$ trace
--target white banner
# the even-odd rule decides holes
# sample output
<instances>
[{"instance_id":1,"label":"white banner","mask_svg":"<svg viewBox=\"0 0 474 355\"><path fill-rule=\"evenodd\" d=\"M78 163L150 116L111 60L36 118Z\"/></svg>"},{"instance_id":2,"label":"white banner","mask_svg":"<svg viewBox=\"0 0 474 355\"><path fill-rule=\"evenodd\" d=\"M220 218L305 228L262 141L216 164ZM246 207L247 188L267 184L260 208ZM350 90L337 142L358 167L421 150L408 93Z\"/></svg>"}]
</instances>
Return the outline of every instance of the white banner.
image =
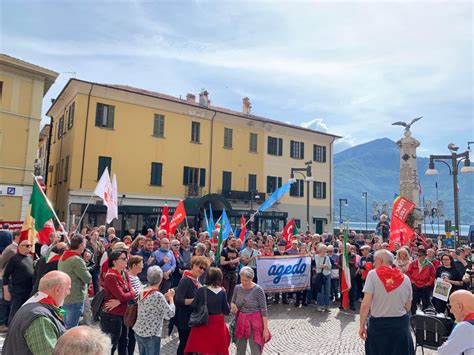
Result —
<instances>
[{"instance_id":1,"label":"white banner","mask_svg":"<svg viewBox=\"0 0 474 355\"><path fill-rule=\"evenodd\" d=\"M258 284L263 288L265 292L290 292L302 290L310 288L311 268L311 260L309 256L301 256L277 256L263 257L261 256L257 258L257 272Z\"/></svg>"}]
</instances>

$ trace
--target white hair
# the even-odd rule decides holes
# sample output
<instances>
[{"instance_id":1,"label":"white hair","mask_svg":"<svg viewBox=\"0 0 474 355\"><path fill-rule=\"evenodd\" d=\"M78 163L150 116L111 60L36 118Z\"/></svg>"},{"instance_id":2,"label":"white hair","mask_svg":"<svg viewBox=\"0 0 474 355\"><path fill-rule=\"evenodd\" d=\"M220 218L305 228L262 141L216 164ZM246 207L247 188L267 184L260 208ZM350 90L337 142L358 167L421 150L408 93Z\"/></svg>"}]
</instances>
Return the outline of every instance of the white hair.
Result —
<instances>
[{"instance_id":1,"label":"white hair","mask_svg":"<svg viewBox=\"0 0 474 355\"><path fill-rule=\"evenodd\" d=\"M248 279L253 280L255 274L252 268L248 266L244 266L240 271L240 273L239 273L241 277L244 277Z\"/></svg>"},{"instance_id":2,"label":"white hair","mask_svg":"<svg viewBox=\"0 0 474 355\"><path fill-rule=\"evenodd\" d=\"M374 258L381 258L383 262L384 265L389 265L390 267L393 263L394 259L394 255L389 251L385 249L381 249L376 252L375 251Z\"/></svg>"},{"instance_id":3,"label":"white hair","mask_svg":"<svg viewBox=\"0 0 474 355\"><path fill-rule=\"evenodd\" d=\"M66 355L77 354L100 355L109 355L112 347L111 338L106 334L102 332L99 328L88 326L82 326L78 327L72 328L61 336L58 340L54 349L53 355Z\"/></svg>"},{"instance_id":4,"label":"white hair","mask_svg":"<svg viewBox=\"0 0 474 355\"><path fill-rule=\"evenodd\" d=\"M147 271L147 280L150 285L156 285L160 283L162 281L163 277L163 273L162 269L158 266L154 265L156 266L151 266Z\"/></svg>"}]
</instances>

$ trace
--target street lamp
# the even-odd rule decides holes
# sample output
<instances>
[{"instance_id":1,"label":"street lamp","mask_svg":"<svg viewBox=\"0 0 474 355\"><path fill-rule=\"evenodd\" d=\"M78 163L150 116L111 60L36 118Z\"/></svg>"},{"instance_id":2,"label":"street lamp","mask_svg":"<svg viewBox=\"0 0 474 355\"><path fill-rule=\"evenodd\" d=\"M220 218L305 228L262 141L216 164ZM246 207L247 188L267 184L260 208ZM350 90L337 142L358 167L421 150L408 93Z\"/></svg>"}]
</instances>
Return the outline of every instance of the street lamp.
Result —
<instances>
[{"instance_id":1,"label":"street lamp","mask_svg":"<svg viewBox=\"0 0 474 355\"><path fill-rule=\"evenodd\" d=\"M339 198L339 217L341 225L343 223L342 220L342 204L344 201L344 206L348 206L348 201L347 199L343 199Z\"/></svg>"},{"instance_id":2,"label":"street lamp","mask_svg":"<svg viewBox=\"0 0 474 355\"><path fill-rule=\"evenodd\" d=\"M307 196L306 206L307 232L310 232L310 221L309 223L310 217L310 182L313 181L311 168L312 162L310 159L309 161L305 162L306 167L304 168L291 168L290 178L294 180L294 173L300 173L304 178L306 182L307 186L306 192Z\"/></svg>"},{"instance_id":3,"label":"street lamp","mask_svg":"<svg viewBox=\"0 0 474 355\"><path fill-rule=\"evenodd\" d=\"M363 192L361 196L365 198L365 230L367 234L368 228L368 192Z\"/></svg>"},{"instance_id":4,"label":"street lamp","mask_svg":"<svg viewBox=\"0 0 474 355\"><path fill-rule=\"evenodd\" d=\"M459 243L460 225L459 207L458 182L459 163L464 160L464 165L460 170L461 173L474 173L474 167L471 167L470 160L470 146L469 144L474 142L468 142L468 150L462 153L457 153L459 148L452 143L447 146L451 153L450 155L430 155L429 166L425 173L426 175L431 176L438 175L438 171L435 167L435 162L439 162L445 164L448 168L450 173L453 177L454 210L455 228L456 229L455 242L457 247ZM451 161L451 165L447 162Z\"/></svg>"},{"instance_id":5,"label":"street lamp","mask_svg":"<svg viewBox=\"0 0 474 355\"><path fill-rule=\"evenodd\" d=\"M253 203L254 199L260 199L260 195L258 195L258 191L252 190L250 193L251 200L250 201L250 228L253 232L254 225L253 208Z\"/></svg>"}]
</instances>

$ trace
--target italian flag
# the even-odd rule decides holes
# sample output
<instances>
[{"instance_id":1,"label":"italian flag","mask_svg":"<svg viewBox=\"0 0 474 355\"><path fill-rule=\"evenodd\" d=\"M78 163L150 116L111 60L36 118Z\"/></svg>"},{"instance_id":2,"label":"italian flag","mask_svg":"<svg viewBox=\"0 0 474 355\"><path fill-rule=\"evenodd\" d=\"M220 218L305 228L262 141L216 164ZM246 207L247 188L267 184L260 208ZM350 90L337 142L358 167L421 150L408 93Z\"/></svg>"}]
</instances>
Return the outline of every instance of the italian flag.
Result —
<instances>
[{"instance_id":1,"label":"italian flag","mask_svg":"<svg viewBox=\"0 0 474 355\"><path fill-rule=\"evenodd\" d=\"M26 211L25 220L22 227L20 238L20 240L27 240L34 245L38 232L42 230L47 222L54 217L51 204L47 199L43 191L35 178L29 204Z\"/></svg>"},{"instance_id":2,"label":"italian flag","mask_svg":"<svg viewBox=\"0 0 474 355\"><path fill-rule=\"evenodd\" d=\"M342 259L341 268L341 283L342 305L346 311L349 307L349 291L351 287L351 282L349 266L349 260L348 256L349 250L347 250L348 236L348 226L346 225L344 232L344 245L343 254L341 255Z\"/></svg>"}]
</instances>

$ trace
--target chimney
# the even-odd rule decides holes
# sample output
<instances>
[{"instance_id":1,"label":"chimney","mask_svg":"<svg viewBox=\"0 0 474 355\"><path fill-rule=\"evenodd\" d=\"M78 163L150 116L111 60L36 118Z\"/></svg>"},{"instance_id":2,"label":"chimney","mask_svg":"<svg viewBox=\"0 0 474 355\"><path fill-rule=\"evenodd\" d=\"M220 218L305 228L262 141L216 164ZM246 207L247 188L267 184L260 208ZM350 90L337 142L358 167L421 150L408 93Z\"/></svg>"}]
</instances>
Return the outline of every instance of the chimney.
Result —
<instances>
[{"instance_id":1,"label":"chimney","mask_svg":"<svg viewBox=\"0 0 474 355\"><path fill-rule=\"evenodd\" d=\"M252 107L250 101L248 97L244 97L243 100L243 113L247 115L249 115L251 113L251 109Z\"/></svg>"},{"instance_id":2,"label":"chimney","mask_svg":"<svg viewBox=\"0 0 474 355\"><path fill-rule=\"evenodd\" d=\"M190 103L195 103L195 98L196 98L194 94L188 93L187 93L186 97L186 101Z\"/></svg>"},{"instance_id":3,"label":"chimney","mask_svg":"<svg viewBox=\"0 0 474 355\"><path fill-rule=\"evenodd\" d=\"M199 95L199 105L206 107L209 107L210 103L208 96L210 94L205 90L203 90Z\"/></svg>"}]
</instances>

